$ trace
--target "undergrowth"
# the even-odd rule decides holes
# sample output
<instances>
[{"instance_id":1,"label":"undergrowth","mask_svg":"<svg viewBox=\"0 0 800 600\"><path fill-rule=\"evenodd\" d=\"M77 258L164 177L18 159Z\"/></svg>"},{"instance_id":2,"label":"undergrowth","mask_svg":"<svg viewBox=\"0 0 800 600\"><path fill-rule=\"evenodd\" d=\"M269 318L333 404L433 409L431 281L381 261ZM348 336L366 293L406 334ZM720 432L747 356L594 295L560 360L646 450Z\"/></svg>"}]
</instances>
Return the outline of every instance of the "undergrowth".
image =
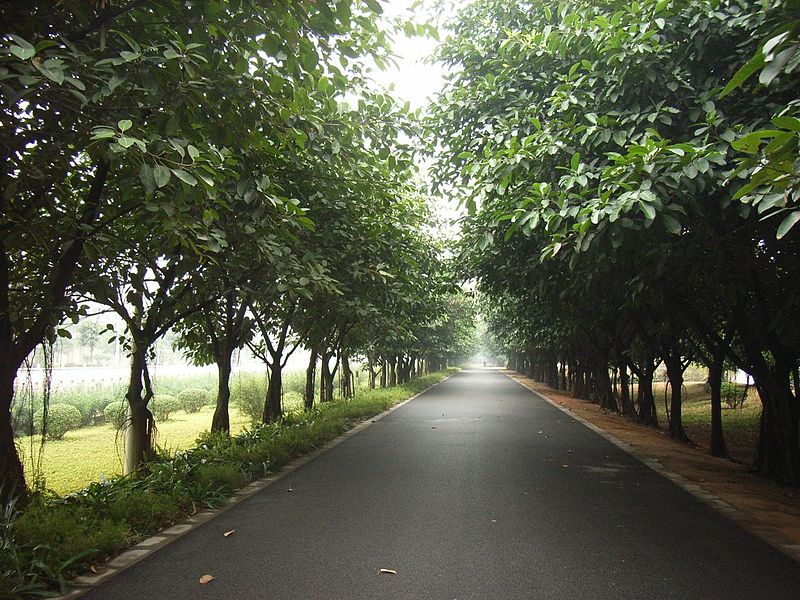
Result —
<instances>
[{"instance_id":1,"label":"undergrowth","mask_svg":"<svg viewBox=\"0 0 800 600\"><path fill-rule=\"evenodd\" d=\"M203 433L193 449L172 453L163 452L134 474L94 483L79 491L65 496L38 494L29 499L24 509L12 503L6 506L0 522L0 599L36 597L65 592L72 577L152 534L201 509L222 506L236 489L279 468L291 460L329 442L360 421L380 413L444 378L449 372L440 372L421 377L405 385L383 389L360 391L355 399L318 405L313 411L288 413L280 423L256 426L234 436L217 433Z\"/></svg>"}]
</instances>

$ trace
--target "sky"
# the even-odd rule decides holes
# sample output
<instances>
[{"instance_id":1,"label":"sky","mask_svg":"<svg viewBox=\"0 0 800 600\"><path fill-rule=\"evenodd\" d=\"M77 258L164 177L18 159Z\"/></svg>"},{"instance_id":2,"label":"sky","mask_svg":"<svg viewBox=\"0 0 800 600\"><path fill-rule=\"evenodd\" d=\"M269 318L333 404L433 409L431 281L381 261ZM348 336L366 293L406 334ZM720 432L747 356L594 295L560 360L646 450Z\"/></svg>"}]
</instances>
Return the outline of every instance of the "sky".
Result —
<instances>
[{"instance_id":1,"label":"sky","mask_svg":"<svg viewBox=\"0 0 800 600\"><path fill-rule=\"evenodd\" d=\"M424 108L428 102L428 98L442 87L444 70L441 66L424 62L424 59L432 54L437 43L434 39L418 37L410 38L402 34L396 34L393 46L394 53L398 56L398 67L382 71L376 70L373 77L379 84L387 86L393 83L396 97L410 102L412 108ZM410 8L416 0L383 0L384 18L403 17L418 21L426 21L426 14L419 10L412 12Z\"/></svg>"},{"instance_id":2,"label":"sky","mask_svg":"<svg viewBox=\"0 0 800 600\"><path fill-rule=\"evenodd\" d=\"M374 69L372 76L378 85L385 87L393 86L393 95L400 100L409 102L411 109L420 109L424 112L430 100L444 85L445 68L426 59L432 55L438 42L430 37L409 37L399 32L394 34L392 48L396 58L396 66L384 70ZM460 228L453 222L464 214L455 200L443 197L430 199L437 216L437 229L446 237L456 237ZM428 21L427 12L418 8L411 10L417 0L382 0L385 23L399 17L418 23ZM427 179L428 161L418 165L423 179ZM467 0L450 0L455 5L466 4Z\"/></svg>"}]
</instances>

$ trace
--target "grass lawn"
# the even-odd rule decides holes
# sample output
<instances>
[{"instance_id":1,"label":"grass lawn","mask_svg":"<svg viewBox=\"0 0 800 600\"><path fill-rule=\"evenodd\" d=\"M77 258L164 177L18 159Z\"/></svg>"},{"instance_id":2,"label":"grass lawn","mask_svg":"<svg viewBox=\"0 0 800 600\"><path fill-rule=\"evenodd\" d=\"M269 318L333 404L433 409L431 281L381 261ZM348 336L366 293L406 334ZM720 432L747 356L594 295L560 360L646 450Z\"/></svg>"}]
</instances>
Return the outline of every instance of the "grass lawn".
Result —
<instances>
[{"instance_id":1,"label":"grass lawn","mask_svg":"<svg viewBox=\"0 0 800 600\"><path fill-rule=\"evenodd\" d=\"M723 423L723 432L728 450L732 457L744 463L751 463L755 458L755 447L758 436L758 428L761 411L761 404L755 389L751 387L744 405L738 409L729 408L723 401L722 419ZM710 396L703 382L687 382L685 386L682 410L683 423L688 435L693 442L706 447L710 447L710 431L711 409ZM654 392L659 419L662 425L666 425L666 415L664 403L664 383L655 383Z\"/></svg>"},{"instance_id":2,"label":"grass lawn","mask_svg":"<svg viewBox=\"0 0 800 600\"><path fill-rule=\"evenodd\" d=\"M61 495L81 489L92 482L122 474L123 442L122 436L111 424L81 428L67 433L62 440L45 442L41 465L41 473L45 487ZM179 410L168 421L158 424L156 444L172 452L193 447L199 434L209 429L214 409L207 405L199 413L188 414ZM18 439L19 448L23 452L27 479L34 482L34 465L31 459L31 441L34 445L34 452L38 453L40 438L37 434L33 439L28 436ZM249 423L249 419L231 407L231 429L234 434L243 430Z\"/></svg>"}]
</instances>

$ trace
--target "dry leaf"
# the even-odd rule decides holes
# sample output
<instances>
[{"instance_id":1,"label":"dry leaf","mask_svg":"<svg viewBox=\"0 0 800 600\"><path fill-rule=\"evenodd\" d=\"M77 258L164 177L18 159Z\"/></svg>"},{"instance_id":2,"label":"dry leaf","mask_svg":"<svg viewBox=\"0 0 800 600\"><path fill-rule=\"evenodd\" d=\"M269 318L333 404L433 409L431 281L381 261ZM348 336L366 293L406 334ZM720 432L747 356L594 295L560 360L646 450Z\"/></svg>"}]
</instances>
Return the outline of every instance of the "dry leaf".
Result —
<instances>
[{"instance_id":1,"label":"dry leaf","mask_svg":"<svg viewBox=\"0 0 800 600\"><path fill-rule=\"evenodd\" d=\"M565 464L562 464L561 467L564 468L568 468L569 465Z\"/></svg>"},{"instance_id":2,"label":"dry leaf","mask_svg":"<svg viewBox=\"0 0 800 600\"><path fill-rule=\"evenodd\" d=\"M495 519L491 519L492 524L493 523L497 523L497 520Z\"/></svg>"},{"instance_id":3,"label":"dry leaf","mask_svg":"<svg viewBox=\"0 0 800 600\"><path fill-rule=\"evenodd\" d=\"M97 574L98 572L98 571L94 565L90 565L89 569L92 573Z\"/></svg>"},{"instance_id":4,"label":"dry leaf","mask_svg":"<svg viewBox=\"0 0 800 600\"><path fill-rule=\"evenodd\" d=\"M385 574L396 575L396 570L384 568L381 568L379 571L380 574Z\"/></svg>"},{"instance_id":5,"label":"dry leaf","mask_svg":"<svg viewBox=\"0 0 800 600\"><path fill-rule=\"evenodd\" d=\"M225 538L229 537L237 531L234 529L227 531L223 534Z\"/></svg>"},{"instance_id":6,"label":"dry leaf","mask_svg":"<svg viewBox=\"0 0 800 600\"><path fill-rule=\"evenodd\" d=\"M295 490L290 486L287 487L287 492L291 493L292 492Z\"/></svg>"},{"instance_id":7,"label":"dry leaf","mask_svg":"<svg viewBox=\"0 0 800 600\"><path fill-rule=\"evenodd\" d=\"M210 582L215 579L215 577L211 575L206 574L201 577L200 576L199 583L204 585Z\"/></svg>"}]
</instances>

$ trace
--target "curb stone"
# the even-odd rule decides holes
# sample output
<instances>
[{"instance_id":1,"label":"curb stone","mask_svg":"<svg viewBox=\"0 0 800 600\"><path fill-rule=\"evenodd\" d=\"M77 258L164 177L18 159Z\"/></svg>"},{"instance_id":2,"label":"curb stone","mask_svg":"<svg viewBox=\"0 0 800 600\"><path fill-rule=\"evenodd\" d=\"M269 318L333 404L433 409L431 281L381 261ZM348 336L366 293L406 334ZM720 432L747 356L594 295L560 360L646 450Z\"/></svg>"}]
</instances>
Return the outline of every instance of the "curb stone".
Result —
<instances>
[{"instance_id":1,"label":"curb stone","mask_svg":"<svg viewBox=\"0 0 800 600\"><path fill-rule=\"evenodd\" d=\"M226 504L216 509L203 509L183 521L141 541L136 545L113 558L103 565L104 569L102 573L81 575L70 581L75 588L55 600L73 600L79 598L113 577L195 529L249 497L271 485L340 444L346 440L452 377L454 372L405 400L372 417L369 417L330 442L291 461L282 467L275 473L254 481L235 492L228 500Z\"/></svg>"},{"instance_id":2,"label":"curb stone","mask_svg":"<svg viewBox=\"0 0 800 600\"><path fill-rule=\"evenodd\" d=\"M541 399L548 403L611 443L615 446L687 492L700 501L728 518L755 536L794 560L800 563L800 545L788 540L778 528L766 527L753 524L748 513L735 508L701 486L674 472L667 469L663 464L575 413L568 408L559 404L512 375L505 369L500 372Z\"/></svg>"}]
</instances>

